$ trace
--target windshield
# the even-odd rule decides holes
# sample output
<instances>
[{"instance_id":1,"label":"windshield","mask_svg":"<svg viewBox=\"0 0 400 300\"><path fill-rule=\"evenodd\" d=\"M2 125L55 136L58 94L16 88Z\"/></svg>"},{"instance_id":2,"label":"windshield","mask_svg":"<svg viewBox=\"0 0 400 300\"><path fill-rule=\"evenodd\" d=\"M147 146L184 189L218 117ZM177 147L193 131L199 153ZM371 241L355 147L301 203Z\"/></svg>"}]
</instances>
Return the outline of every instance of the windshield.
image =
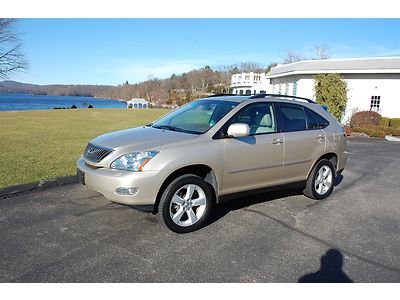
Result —
<instances>
[{"instance_id":1,"label":"windshield","mask_svg":"<svg viewBox=\"0 0 400 300\"><path fill-rule=\"evenodd\" d=\"M184 132L196 134L201 134L206 132L212 127L224 116L235 107L238 103L234 102L217 100L198 100L182 107L164 117L151 125L154 128L165 129L167 130Z\"/></svg>"}]
</instances>

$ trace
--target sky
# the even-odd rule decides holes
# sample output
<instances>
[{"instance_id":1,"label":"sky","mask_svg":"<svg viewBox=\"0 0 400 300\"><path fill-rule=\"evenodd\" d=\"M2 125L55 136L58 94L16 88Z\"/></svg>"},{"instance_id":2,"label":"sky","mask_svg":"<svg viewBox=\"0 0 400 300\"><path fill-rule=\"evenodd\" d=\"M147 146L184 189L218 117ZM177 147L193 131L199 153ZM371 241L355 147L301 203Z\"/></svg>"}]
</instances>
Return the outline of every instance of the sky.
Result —
<instances>
[{"instance_id":1,"label":"sky","mask_svg":"<svg viewBox=\"0 0 400 300\"><path fill-rule=\"evenodd\" d=\"M294 51L306 56L312 56L311 47L316 44L328 46L331 58L375 57L384 56L400 56L400 19L224 19L19 19L17 26L29 64L29 70L11 75L9 79L33 84L97 84L118 85L127 80L131 83L143 81L150 77L165 78L208 65L212 67L250 61L266 65L272 62L281 62L287 51Z\"/></svg>"}]
</instances>

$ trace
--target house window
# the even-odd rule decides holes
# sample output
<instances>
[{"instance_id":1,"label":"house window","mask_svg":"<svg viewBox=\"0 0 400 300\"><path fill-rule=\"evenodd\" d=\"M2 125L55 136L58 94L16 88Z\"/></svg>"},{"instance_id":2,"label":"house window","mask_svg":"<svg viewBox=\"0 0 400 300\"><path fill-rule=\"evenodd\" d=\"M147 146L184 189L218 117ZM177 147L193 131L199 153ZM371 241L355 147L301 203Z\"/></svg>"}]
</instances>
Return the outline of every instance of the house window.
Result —
<instances>
[{"instance_id":1,"label":"house window","mask_svg":"<svg viewBox=\"0 0 400 300\"><path fill-rule=\"evenodd\" d=\"M134 105L134 108L138 108L138 106L136 102Z\"/></svg>"},{"instance_id":2,"label":"house window","mask_svg":"<svg viewBox=\"0 0 400 300\"><path fill-rule=\"evenodd\" d=\"M278 94L281 95L281 90L282 86L281 82L278 87Z\"/></svg>"},{"instance_id":3,"label":"house window","mask_svg":"<svg viewBox=\"0 0 400 300\"><path fill-rule=\"evenodd\" d=\"M246 91L246 95L251 95L251 90L247 89Z\"/></svg>"},{"instance_id":4,"label":"house window","mask_svg":"<svg viewBox=\"0 0 400 300\"><path fill-rule=\"evenodd\" d=\"M297 81L294 81L293 84L293 96L297 96Z\"/></svg>"},{"instance_id":5,"label":"house window","mask_svg":"<svg viewBox=\"0 0 400 300\"><path fill-rule=\"evenodd\" d=\"M240 90L240 95L243 95L243 90Z\"/></svg>"},{"instance_id":6,"label":"house window","mask_svg":"<svg viewBox=\"0 0 400 300\"><path fill-rule=\"evenodd\" d=\"M254 95L256 95L256 90L254 90Z\"/></svg>"},{"instance_id":7,"label":"house window","mask_svg":"<svg viewBox=\"0 0 400 300\"><path fill-rule=\"evenodd\" d=\"M288 95L289 89L289 83L286 83L285 86L285 95Z\"/></svg>"},{"instance_id":8,"label":"house window","mask_svg":"<svg viewBox=\"0 0 400 300\"><path fill-rule=\"evenodd\" d=\"M380 110L380 98L382 97L378 96L371 96L370 109L372 111L374 111L379 112Z\"/></svg>"}]
</instances>

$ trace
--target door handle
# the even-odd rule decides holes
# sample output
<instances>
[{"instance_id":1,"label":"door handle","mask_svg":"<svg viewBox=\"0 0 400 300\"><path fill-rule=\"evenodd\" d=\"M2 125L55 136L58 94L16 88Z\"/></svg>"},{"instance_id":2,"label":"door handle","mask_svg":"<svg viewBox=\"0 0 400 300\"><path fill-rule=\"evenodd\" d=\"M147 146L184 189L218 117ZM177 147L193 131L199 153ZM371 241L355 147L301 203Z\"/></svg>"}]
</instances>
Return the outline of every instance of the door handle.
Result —
<instances>
[{"instance_id":1,"label":"door handle","mask_svg":"<svg viewBox=\"0 0 400 300\"><path fill-rule=\"evenodd\" d=\"M316 139L324 139L325 138L324 135L320 134L316 136Z\"/></svg>"},{"instance_id":2,"label":"door handle","mask_svg":"<svg viewBox=\"0 0 400 300\"><path fill-rule=\"evenodd\" d=\"M274 138L276 139L272 139L274 140L270 143L275 144L280 144L284 142L280 139L278 138Z\"/></svg>"}]
</instances>

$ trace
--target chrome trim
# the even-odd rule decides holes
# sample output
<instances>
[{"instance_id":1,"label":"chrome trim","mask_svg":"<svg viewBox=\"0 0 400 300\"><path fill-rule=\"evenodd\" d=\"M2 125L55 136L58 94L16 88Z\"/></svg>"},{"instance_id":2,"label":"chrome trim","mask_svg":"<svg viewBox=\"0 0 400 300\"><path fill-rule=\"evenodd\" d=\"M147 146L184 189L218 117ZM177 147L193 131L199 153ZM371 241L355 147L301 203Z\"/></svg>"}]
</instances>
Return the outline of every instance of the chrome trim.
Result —
<instances>
[{"instance_id":1,"label":"chrome trim","mask_svg":"<svg viewBox=\"0 0 400 300\"><path fill-rule=\"evenodd\" d=\"M89 143L86 148L83 155L86 159L92 162L97 163L98 163L115 150L113 149L112 149L98 145L94 143Z\"/></svg>"},{"instance_id":2,"label":"chrome trim","mask_svg":"<svg viewBox=\"0 0 400 300\"><path fill-rule=\"evenodd\" d=\"M243 169L231 170L227 172L231 174L237 173L249 171L253 171L258 170L272 168L281 167L283 166L282 162L281 164L274 164L266 165L258 167L253 168Z\"/></svg>"},{"instance_id":3,"label":"chrome trim","mask_svg":"<svg viewBox=\"0 0 400 300\"><path fill-rule=\"evenodd\" d=\"M298 160L287 162L284 163L284 166L299 164L309 162L312 160L310 159L305 159L303 160Z\"/></svg>"}]
</instances>

